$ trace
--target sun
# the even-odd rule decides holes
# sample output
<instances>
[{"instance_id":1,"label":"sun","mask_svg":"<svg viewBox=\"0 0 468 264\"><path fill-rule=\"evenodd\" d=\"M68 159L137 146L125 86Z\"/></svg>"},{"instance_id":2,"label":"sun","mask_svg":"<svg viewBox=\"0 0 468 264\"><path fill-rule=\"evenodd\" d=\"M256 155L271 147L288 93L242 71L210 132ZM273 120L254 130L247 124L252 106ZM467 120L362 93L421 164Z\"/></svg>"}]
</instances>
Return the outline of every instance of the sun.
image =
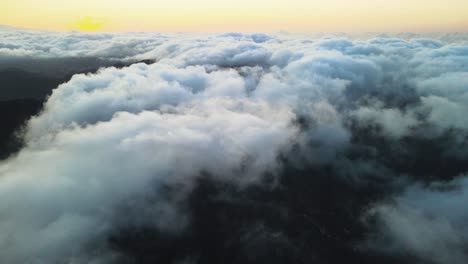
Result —
<instances>
[{"instance_id":1,"label":"sun","mask_svg":"<svg viewBox=\"0 0 468 264\"><path fill-rule=\"evenodd\" d=\"M94 18L90 16L85 16L76 22L72 25L72 29L87 32L97 31L102 28L102 27L106 22L104 19Z\"/></svg>"}]
</instances>

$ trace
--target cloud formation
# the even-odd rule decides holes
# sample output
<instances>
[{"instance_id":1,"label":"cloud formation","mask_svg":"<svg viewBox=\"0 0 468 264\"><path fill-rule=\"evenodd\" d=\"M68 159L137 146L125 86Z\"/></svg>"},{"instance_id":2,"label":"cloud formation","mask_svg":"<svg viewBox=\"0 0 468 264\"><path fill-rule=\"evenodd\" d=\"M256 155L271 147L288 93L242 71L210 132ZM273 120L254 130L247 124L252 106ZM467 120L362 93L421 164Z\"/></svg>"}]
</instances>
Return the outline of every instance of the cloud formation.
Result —
<instances>
[{"instance_id":1,"label":"cloud formation","mask_svg":"<svg viewBox=\"0 0 468 264\"><path fill-rule=\"evenodd\" d=\"M46 60L88 56L102 59L132 61L151 59L159 61L151 65L141 63L120 69L110 67L93 74L78 74L56 88L44 104L42 112L29 120L23 131L24 148L0 163L0 234L1 261L12 263L110 263L124 257L109 245L109 237L117 230L128 226L149 227L175 234L190 227L195 220L187 208L187 199L197 187L197 181L207 175L214 180L231 184L241 189L254 185L262 186L267 178L284 179L287 167L327 170L335 181L350 181L357 186L369 185L380 191L390 183L381 200L365 202L371 208L369 212L356 212L377 220L370 228L373 237L359 241L364 245L374 242L375 246L365 246L368 250L395 255L402 251L420 260L441 263L461 263L467 260L466 210L463 202L468 185L463 174L467 172L468 98L466 87L468 83L468 47L458 36L441 36L437 39L380 37L364 38L301 38L289 35L241 34L205 35L128 33L122 34L97 34L1 31L0 62L10 66L25 58ZM268 228L257 224L253 232L267 232ZM441 163L448 164L446 168L432 170ZM177 189L168 193L167 188Z\"/></svg>"}]
</instances>

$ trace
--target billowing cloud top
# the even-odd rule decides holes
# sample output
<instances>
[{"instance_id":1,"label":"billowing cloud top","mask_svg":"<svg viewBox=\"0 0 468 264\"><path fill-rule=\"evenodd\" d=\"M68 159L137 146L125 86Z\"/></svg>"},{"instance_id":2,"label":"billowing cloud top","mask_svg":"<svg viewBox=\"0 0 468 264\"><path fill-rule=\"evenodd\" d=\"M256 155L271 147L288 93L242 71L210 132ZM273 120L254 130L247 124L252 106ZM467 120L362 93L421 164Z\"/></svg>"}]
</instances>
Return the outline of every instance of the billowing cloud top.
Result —
<instances>
[{"instance_id":1,"label":"billowing cloud top","mask_svg":"<svg viewBox=\"0 0 468 264\"><path fill-rule=\"evenodd\" d=\"M292 35L239 34L203 35L130 33L126 34L97 34L30 32L3 29L0 33L0 64L10 66L24 59L44 60L75 57L91 57L122 61L157 60L151 65L139 63L123 68L104 68L93 74L78 74L55 89L44 105L42 112L28 121L23 132L25 145L18 153L0 163L0 261L7 263L101 263L114 262L123 256L109 245L109 237L120 228L128 226L144 226L175 233L188 229L194 220L186 206L187 198L197 186L197 179L208 176L212 179L234 185L242 189L252 185L262 185L266 177L285 178L285 167L328 169L337 182L346 179L357 186L368 184L377 178L385 180L390 198L370 204L370 210L362 213L363 217L374 219L373 235L361 241L361 247L385 254L397 255L403 251L420 260L442 263L462 263L467 260L468 226L466 163L468 159L468 46L463 35L444 35L427 38L410 35L391 37L300 37ZM428 161L438 160L449 164L446 170L431 171L438 163L426 163L422 155L426 155ZM167 195L167 186L178 190Z\"/></svg>"}]
</instances>

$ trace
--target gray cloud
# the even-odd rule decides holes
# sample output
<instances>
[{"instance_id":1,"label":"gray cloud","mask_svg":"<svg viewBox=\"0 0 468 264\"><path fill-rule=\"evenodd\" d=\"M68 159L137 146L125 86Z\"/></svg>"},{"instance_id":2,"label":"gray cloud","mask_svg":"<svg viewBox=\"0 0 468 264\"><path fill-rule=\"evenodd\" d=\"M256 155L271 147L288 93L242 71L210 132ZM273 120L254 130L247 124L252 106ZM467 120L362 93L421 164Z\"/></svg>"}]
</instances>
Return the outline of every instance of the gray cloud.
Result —
<instances>
[{"instance_id":1,"label":"gray cloud","mask_svg":"<svg viewBox=\"0 0 468 264\"><path fill-rule=\"evenodd\" d=\"M369 246L375 250L382 251L388 254L412 254L425 261L437 263L464 263L468 256L467 246L468 240L467 223L468 213L464 208L467 201L467 176L462 176L450 182L442 183L433 183L427 187L419 184L415 184L407 188L403 194L395 199L393 204L383 204L375 207L368 213L372 216L376 216L378 220L380 231L383 236L377 236L376 240L371 240Z\"/></svg>"}]
</instances>

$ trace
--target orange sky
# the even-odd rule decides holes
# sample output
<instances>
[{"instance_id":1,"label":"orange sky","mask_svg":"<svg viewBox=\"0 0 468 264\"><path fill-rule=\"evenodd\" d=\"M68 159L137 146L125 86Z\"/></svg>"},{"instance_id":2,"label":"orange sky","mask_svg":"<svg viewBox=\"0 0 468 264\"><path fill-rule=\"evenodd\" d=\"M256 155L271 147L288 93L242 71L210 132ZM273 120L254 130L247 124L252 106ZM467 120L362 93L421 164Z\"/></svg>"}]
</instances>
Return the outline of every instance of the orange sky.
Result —
<instances>
[{"instance_id":1,"label":"orange sky","mask_svg":"<svg viewBox=\"0 0 468 264\"><path fill-rule=\"evenodd\" d=\"M352 31L356 32L371 31L468 31L468 0L395 0L391 1L377 0L328 0L324 1L312 0L220 0L216 1L206 0L174 0L166 1L144 0L90 0L74 1L52 0L0 0L0 24L22 27L64 31L72 30L91 31L181 31L202 32L243 31L248 32L257 31L277 31L281 30L298 32Z\"/></svg>"}]
</instances>

